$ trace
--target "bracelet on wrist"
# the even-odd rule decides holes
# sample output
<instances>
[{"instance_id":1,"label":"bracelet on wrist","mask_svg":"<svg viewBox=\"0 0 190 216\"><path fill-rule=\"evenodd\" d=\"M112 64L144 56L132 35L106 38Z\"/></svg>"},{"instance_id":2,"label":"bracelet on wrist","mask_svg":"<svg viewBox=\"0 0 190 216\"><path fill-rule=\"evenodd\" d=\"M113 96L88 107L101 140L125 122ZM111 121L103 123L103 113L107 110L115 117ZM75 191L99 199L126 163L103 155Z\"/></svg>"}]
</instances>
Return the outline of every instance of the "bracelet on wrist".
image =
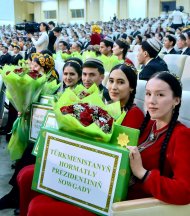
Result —
<instances>
[{"instance_id":1,"label":"bracelet on wrist","mask_svg":"<svg viewBox=\"0 0 190 216\"><path fill-rule=\"evenodd\" d=\"M149 170L147 170L141 180L141 182L144 182L149 173Z\"/></svg>"}]
</instances>

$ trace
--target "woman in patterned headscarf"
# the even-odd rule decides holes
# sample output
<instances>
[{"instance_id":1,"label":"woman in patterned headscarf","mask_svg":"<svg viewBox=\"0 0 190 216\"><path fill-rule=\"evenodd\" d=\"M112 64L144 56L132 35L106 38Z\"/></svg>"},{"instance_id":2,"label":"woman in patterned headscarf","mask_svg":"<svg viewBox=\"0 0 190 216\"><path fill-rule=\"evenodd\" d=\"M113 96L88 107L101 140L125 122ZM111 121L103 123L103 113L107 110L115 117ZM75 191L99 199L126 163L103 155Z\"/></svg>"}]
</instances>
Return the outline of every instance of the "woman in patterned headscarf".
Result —
<instances>
[{"instance_id":1,"label":"woman in patterned headscarf","mask_svg":"<svg viewBox=\"0 0 190 216\"><path fill-rule=\"evenodd\" d=\"M58 82L59 78L59 75L55 69L54 67L55 65L53 58L48 54L34 53L33 53L31 57L32 57L32 60L31 69L37 71L42 74L44 73L46 74L51 73L49 80L50 79L56 79Z\"/></svg>"}]
</instances>

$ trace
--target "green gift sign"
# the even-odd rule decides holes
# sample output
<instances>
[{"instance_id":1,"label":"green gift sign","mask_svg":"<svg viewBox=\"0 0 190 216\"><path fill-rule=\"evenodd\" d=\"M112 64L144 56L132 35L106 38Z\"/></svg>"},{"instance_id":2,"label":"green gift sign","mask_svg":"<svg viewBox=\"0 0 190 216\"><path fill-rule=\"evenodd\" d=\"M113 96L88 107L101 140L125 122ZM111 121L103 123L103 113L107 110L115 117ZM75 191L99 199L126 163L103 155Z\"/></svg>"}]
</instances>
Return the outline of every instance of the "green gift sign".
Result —
<instances>
[{"instance_id":1,"label":"green gift sign","mask_svg":"<svg viewBox=\"0 0 190 216\"><path fill-rule=\"evenodd\" d=\"M117 124L114 129L115 131L112 143L100 143L93 140L58 130L47 128L42 128L40 132L39 146L32 186L33 189L37 191L84 208L97 214L102 215L109 215L111 207L113 202L117 202L126 199L128 184L130 175L129 156L129 152L125 147L121 147L118 143L129 142L133 145L137 144L139 132L138 130L122 127L123 131L121 130L121 126L117 127Z\"/></svg>"}]
</instances>

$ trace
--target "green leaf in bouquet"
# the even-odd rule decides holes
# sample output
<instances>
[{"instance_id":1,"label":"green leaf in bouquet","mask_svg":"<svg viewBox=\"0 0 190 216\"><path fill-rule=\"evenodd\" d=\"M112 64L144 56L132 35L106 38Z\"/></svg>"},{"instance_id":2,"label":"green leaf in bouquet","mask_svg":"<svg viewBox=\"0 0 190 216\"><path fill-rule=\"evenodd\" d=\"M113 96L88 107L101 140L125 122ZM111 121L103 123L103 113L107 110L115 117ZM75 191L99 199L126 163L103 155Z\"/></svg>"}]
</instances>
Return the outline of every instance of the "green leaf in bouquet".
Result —
<instances>
[{"instance_id":1,"label":"green leaf in bouquet","mask_svg":"<svg viewBox=\"0 0 190 216\"><path fill-rule=\"evenodd\" d=\"M65 88L67 89L61 94L59 98L57 98L57 102L54 103L55 109L61 110L59 109L63 106L68 106L68 105L76 103L80 101L76 94L69 88Z\"/></svg>"},{"instance_id":2,"label":"green leaf in bouquet","mask_svg":"<svg viewBox=\"0 0 190 216\"><path fill-rule=\"evenodd\" d=\"M59 88L61 85L61 83L57 84L57 82L54 78L54 80L49 82L49 81L45 83L41 92L41 94L47 95L45 94L47 94L51 95L55 93Z\"/></svg>"},{"instance_id":3,"label":"green leaf in bouquet","mask_svg":"<svg viewBox=\"0 0 190 216\"><path fill-rule=\"evenodd\" d=\"M89 58L96 58L97 57L95 52L93 51L87 51L89 50L85 51L82 53L82 61L84 62Z\"/></svg>"},{"instance_id":4,"label":"green leaf in bouquet","mask_svg":"<svg viewBox=\"0 0 190 216\"><path fill-rule=\"evenodd\" d=\"M78 52L72 52L70 56L71 57L75 57L81 59L82 59L82 57L80 53Z\"/></svg>"},{"instance_id":5,"label":"green leaf in bouquet","mask_svg":"<svg viewBox=\"0 0 190 216\"><path fill-rule=\"evenodd\" d=\"M91 94L95 92L99 94L99 89L96 84L94 84L89 88L88 89L86 88L81 84L80 84L76 86L74 90L73 88L73 92L81 99L85 97L85 96L89 96Z\"/></svg>"},{"instance_id":6,"label":"green leaf in bouquet","mask_svg":"<svg viewBox=\"0 0 190 216\"><path fill-rule=\"evenodd\" d=\"M109 114L115 119L116 119L120 118L121 114L121 106L119 101L106 105L106 109Z\"/></svg>"},{"instance_id":7,"label":"green leaf in bouquet","mask_svg":"<svg viewBox=\"0 0 190 216\"><path fill-rule=\"evenodd\" d=\"M66 53L62 53L61 56L63 60L66 60L71 57L71 55Z\"/></svg>"},{"instance_id":8,"label":"green leaf in bouquet","mask_svg":"<svg viewBox=\"0 0 190 216\"><path fill-rule=\"evenodd\" d=\"M117 56L113 55L109 56L106 56L102 54L101 56L97 57L97 58L103 62L104 67L105 71L110 72L113 67L124 62L124 60L119 60Z\"/></svg>"}]
</instances>

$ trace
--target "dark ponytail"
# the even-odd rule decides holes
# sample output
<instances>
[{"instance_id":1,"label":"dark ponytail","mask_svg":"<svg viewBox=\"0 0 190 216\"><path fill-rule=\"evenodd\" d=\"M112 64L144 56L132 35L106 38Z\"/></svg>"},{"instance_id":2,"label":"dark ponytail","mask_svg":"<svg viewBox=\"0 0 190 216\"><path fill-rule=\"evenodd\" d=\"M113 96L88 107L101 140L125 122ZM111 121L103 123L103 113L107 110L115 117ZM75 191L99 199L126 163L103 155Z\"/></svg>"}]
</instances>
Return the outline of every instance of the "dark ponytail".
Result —
<instances>
[{"instance_id":1,"label":"dark ponytail","mask_svg":"<svg viewBox=\"0 0 190 216\"><path fill-rule=\"evenodd\" d=\"M175 107L173 115L171 121L170 121L168 129L164 140L161 147L160 156L160 174L163 175L165 160L166 151L169 140L172 134L173 130L174 129L177 122L177 121L179 114L179 110L181 103L179 104Z\"/></svg>"},{"instance_id":2,"label":"dark ponytail","mask_svg":"<svg viewBox=\"0 0 190 216\"><path fill-rule=\"evenodd\" d=\"M149 112L147 112L143 122L140 128L140 137L142 135L146 127L147 126L150 119L150 115Z\"/></svg>"}]
</instances>

